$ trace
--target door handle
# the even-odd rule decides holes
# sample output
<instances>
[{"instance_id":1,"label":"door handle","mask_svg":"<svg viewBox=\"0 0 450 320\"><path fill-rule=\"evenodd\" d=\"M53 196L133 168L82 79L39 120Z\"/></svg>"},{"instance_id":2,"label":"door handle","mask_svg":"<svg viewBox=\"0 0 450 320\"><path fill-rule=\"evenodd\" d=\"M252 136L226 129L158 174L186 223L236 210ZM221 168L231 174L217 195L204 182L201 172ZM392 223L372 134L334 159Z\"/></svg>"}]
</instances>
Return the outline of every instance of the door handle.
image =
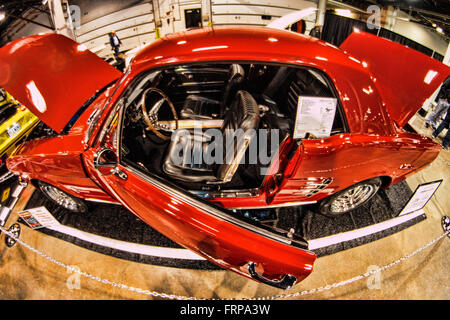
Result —
<instances>
[{"instance_id":1,"label":"door handle","mask_svg":"<svg viewBox=\"0 0 450 320\"><path fill-rule=\"evenodd\" d=\"M248 271L251 276L253 279L265 284L278 288L283 289L285 290L290 288L297 282L297 278L296 277L289 274L285 274L281 280L271 280L264 277L257 273L255 269L256 265L256 263L252 262L250 262L248 266Z\"/></svg>"}]
</instances>

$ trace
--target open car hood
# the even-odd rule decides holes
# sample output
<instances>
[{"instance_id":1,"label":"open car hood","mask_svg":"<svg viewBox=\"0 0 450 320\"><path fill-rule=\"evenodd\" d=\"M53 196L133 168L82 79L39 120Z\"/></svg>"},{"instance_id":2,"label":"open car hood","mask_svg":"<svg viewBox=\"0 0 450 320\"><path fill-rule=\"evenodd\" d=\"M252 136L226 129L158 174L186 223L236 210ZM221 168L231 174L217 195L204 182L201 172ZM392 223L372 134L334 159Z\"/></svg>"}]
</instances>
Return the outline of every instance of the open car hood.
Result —
<instances>
[{"instance_id":1,"label":"open car hood","mask_svg":"<svg viewBox=\"0 0 450 320\"><path fill-rule=\"evenodd\" d=\"M353 33L339 46L342 50L368 67L374 78L375 84L380 92L388 112L398 126L403 127L422 106L426 100L433 94L450 74L450 68L442 63L424 54L397 43L365 32L358 31Z\"/></svg>"},{"instance_id":2,"label":"open car hood","mask_svg":"<svg viewBox=\"0 0 450 320\"><path fill-rule=\"evenodd\" d=\"M0 86L5 88L14 98L24 105L51 128L60 133L66 125L87 100L88 101L97 91L121 76L121 72L81 45L63 35L53 34L48 34L23 38L10 43L0 48Z\"/></svg>"}]
</instances>

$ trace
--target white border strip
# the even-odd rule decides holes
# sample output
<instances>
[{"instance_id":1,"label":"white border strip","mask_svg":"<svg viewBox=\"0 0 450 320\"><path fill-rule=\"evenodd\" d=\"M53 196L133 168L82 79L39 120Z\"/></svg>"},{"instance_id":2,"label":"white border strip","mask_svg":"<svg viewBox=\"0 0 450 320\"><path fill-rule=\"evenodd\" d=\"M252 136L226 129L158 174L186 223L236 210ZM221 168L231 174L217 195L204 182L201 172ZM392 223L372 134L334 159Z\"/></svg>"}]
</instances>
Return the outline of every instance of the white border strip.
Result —
<instances>
[{"instance_id":1,"label":"white border strip","mask_svg":"<svg viewBox=\"0 0 450 320\"><path fill-rule=\"evenodd\" d=\"M153 246L133 243L112 239L82 231L74 228L60 224L46 228L89 242L98 245L126 252L164 258L187 260L207 260L202 257L187 249L173 248ZM321 238L308 240L309 250L313 250L322 248L344 242L356 239L383 231L399 225L426 213L422 209L412 213L401 216L376 224L351 231L337 234Z\"/></svg>"},{"instance_id":2,"label":"white border strip","mask_svg":"<svg viewBox=\"0 0 450 320\"><path fill-rule=\"evenodd\" d=\"M187 260L197 260L206 261L204 258L187 249L162 247L139 244L113 239L93 234L57 223L59 224L45 228L71 236L84 241L105 247L131 253L164 258ZM308 250L314 250L326 247L340 243L360 238L386 230L399 225L426 213L421 209L409 214L404 215L382 222L358 229L308 241L309 246Z\"/></svg>"},{"instance_id":3,"label":"white border strip","mask_svg":"<svg viewBox=\"0 0 450 320\"><path fill-rule=\"evenodd\" d=\"M322 248L344 242L356 239L373 234L386 230L399 225L415 218L424 214L425 214L424 210L422 209L414 212L397 217L389 220L365 227L351 231L341 233L321 238L310 240L308 242L309 245L308 250L314 250Z\"/></svg>"},{"instance_id":4,"label":"white border strip","mask_svg":"<svg viewBox=\"0 0 450 320\"><path fill-rule=\"evenodd\" d=\"M151 246L127 242L108 238L89 233L70 227L65 226L61 224L55 226L47 227L48 229L72 236L81 240L106 247L116 249L122 251L149 256L153 256L165 258L188 260L207 260L202 257L186 249Z\"/></svg>"}]
</instances>

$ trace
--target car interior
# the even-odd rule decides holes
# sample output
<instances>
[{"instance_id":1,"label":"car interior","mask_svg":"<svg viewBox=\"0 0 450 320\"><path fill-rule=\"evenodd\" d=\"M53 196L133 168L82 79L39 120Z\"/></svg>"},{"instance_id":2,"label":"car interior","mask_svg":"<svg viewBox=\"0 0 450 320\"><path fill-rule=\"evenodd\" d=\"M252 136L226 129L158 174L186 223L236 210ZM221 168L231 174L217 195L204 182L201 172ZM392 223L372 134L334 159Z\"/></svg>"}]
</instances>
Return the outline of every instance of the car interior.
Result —
<instances>
[{"instance_id":1,"label":"car interior","mask_svg":"<svg viewBox=\"0 0 450 320\"><path fill-rule=\"evenodd\" d=\"M292 136L300 96L337 97L336 91L327 76L318 70L290 65L242 62L179 65L143 73L132 83L123 96L124 107L121 116L120 148L119 155L121 160L139 170L152 173L169 180L188 190L248 190L260 187L265 177L264 170L271 164L254 158L254 150L262 151L261 146L276 146L264 151L268 159L276 153L286 137ZM338 102L331 135L338 134L346 131L343 114Z\"/></svg>"}]
</instances>

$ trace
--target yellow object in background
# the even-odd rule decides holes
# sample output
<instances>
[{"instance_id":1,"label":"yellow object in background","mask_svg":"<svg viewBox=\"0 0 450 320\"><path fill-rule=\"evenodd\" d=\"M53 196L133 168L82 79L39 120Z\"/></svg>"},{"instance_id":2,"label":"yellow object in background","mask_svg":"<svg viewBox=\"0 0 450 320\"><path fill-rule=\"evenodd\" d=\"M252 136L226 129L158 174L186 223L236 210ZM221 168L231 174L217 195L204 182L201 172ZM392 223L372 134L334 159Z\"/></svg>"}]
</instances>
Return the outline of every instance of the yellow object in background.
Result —
<instances>
[{"instance_id":1,"label":"yellow object in background","mask_svg":"<svg viewBox=\"0 0 450 320\"><path fill-rule=\"evenodd\" d=\"M39 122L40 120L25 107L23 106L1 87L0 90L0 158L9 156L23 138L27 136L31 131Z\"/></svg>"},{"instance_id":2,"label":"yellow object in background","mask_svg":"<svg viewBox=\"0 0 450 320\"><path fill-rule=\"evenodd\" d=\"M6 201L9 197L10 193L10 189L12 188L9 187L3 191L1 201L2 203Z\"/></svg>"}]
</instances>

